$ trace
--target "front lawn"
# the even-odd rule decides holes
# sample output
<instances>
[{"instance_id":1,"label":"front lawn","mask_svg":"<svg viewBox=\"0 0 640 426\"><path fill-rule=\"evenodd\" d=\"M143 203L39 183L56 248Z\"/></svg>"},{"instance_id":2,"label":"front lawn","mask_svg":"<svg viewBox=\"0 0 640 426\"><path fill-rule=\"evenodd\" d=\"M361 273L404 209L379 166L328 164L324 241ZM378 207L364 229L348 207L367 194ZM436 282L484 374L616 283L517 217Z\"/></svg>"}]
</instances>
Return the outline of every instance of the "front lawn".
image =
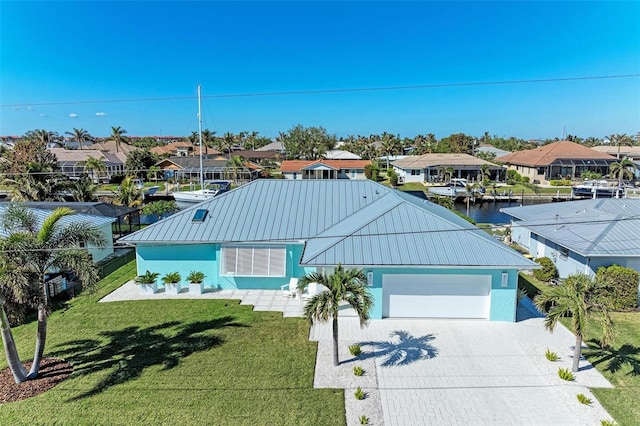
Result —
<instances>
[{"instance_id":1,"label":"front lawn","mask_svg":"<svg viewBox=\"0 0 640 426\"><path fill-rule=\"evenodd\" d=\"M593 393L616 421L621 425L640 425L640 404L638 404L638 392L640 392L640 312L613 313L616 330L616 337L610 349L600 349L592 342L587 342L589 348L583 351L588 360L612 383L614 389L591 389ZM595 324L590 324L591 336L598 338L600 337Z\"/></svg>"},{"instance_id":2,"label":"front lawn","mask_svg":"<svg viewBox=\"0 0 640 426\"><path fill-rule=\"evenodd\" d=\"M166 300L110 303L97 303L98 299L135 275L134 263L130 263L103 280L97 295L83 295L52 314L49 323L49 337L45 356L64 358L74 365L74 373L70 378L41 396L0 406L0 424L24 425L39 424L203 424L229 425L282 424L345 424L343 390L313 390L313 378L317 344L308 341L309 326L302 318L282 318L281 313L253 312L251 306L240 306L238 301L210 300ZM35 322L13 330L21 355L32 354L35 332ZM0 368L7 367L2 356Z\"/></svg>"}]
</instances>

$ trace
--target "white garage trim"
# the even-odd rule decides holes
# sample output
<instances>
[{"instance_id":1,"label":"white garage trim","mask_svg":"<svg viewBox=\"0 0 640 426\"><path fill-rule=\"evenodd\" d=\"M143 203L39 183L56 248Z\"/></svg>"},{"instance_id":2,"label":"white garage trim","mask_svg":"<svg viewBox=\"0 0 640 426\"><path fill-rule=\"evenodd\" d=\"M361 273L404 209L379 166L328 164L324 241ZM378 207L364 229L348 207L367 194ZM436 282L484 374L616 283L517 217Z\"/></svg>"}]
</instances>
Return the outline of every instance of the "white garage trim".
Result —
<instances>
[{"instance_id":1,"label":"white garage trim","mask_svg":"<svg viewBox=\"0 0 640 426\"><path fill-rule=\"evenodd\" d=\"M382 276L383 300L383 317L410 318L421 317L448 318L475 318L488 319L490 312L491 290L491 275L462 275L398 274L386 274Z\"/></svg>"}]
</instances>

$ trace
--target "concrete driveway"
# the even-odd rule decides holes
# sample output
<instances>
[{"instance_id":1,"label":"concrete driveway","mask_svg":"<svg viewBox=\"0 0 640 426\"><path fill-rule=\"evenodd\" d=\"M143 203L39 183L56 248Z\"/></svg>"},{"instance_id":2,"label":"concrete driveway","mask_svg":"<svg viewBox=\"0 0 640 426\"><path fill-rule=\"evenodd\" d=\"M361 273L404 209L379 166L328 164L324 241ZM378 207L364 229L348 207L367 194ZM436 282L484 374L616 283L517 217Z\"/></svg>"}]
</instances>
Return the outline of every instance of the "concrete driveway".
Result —
<instances>
[{"instance_id":1,"label":"concrete driveway","mask_svg":"<svg viewBox=\"0 0 640 426\"><path fill-rule=\"evenodd\" d=\"M347 316L340 318L340 340L342 365L337 368L331 367L331 328L325 324L312 328L311 339L319 341L315 387L344 387L348 424L359 424L358 419L363 413L371 419L370 424L407 425L598 425L602 419L611 419L587 387L612 387L601 375L584 360L575 382L562 381L557 374L558 368L571 368L574 336L560 325L552 335L544 329L541 318L528 318L515 323L460 320L372 320L367 328L360 330L357 319ZM364 354L355 360L345 348L352 343L363 343ZM368 398L360 402L354 398L353 391L359 385L368 392ZM553 363L546 360L544 351L548 348L558 353L562 360ZM368 374L356 378L351 372L354 365L362 365ZM589 406L580 403L575 396L581 393L592 399L593 404Z\"/></svg>"}]
</instances>

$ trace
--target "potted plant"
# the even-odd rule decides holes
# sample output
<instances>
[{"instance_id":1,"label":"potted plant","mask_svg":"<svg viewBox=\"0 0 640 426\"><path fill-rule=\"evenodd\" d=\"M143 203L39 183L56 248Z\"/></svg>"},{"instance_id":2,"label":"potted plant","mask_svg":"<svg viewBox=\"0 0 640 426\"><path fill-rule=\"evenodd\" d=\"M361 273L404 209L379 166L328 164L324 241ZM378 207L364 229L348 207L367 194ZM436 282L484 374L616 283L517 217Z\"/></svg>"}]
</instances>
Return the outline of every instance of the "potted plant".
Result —
<instances>
[{"instance_id":1,"label":"potted plant","mask_svg":"<svg viewBox=\"0 0 640 426\"><path fill-rule=\"evenodd\" d=\"M181 275L177 272L170 272L165 275L162 279L165 286L165 293L172 294L176 294L180 293L181 289Z\"/></svg>"},{"instance_id":2,"label":"potted plant","mask_svg":"<svg viewBox=\"0 0 640 426\"><path fill-rule=\"evenodd\" d=\"M204 272L196 271L191 271L187 277L187 279L189 282L189 293L194 294L202 294L203 290L203 283L205 276Z\"/></svg>"},{"instance_id":3,"label":"potted plant","mask_svg":"<svg viewBox=\"0 0 640 426\"><path fill-rule=\"evenodd\" d=\"M142 293L155 293L157 290L157 279L160 273L150 272L148 269L144 274L140 275L136 278L136 282L138 285Z\"/></svg>"}]
</instances>

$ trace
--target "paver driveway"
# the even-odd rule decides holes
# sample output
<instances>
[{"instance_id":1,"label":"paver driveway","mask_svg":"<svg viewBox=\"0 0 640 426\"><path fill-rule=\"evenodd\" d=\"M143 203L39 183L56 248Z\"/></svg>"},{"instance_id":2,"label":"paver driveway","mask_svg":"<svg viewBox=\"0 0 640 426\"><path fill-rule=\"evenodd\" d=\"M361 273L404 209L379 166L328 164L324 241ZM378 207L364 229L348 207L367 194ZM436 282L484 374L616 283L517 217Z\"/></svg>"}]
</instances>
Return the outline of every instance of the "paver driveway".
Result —
<instances>
[{"instance_id":1,"label":"paver driveway","mask_svg":"<svg viewBox=\"0 0 640 426\"><path fill-rule=\"evenodd\" d=\"M360 329L356 318L342 317L340 321L340 341L342 347L357 342L364 342L364 360L349 361L349 355L343 352L348 368L369 358L374 360L380 400L385 425L599 425L602 419L612 420L589 391L587 387L610 387L609 383L593 368L584 361L574 383L563 381L556 375L559 367L571 368L574 336L561 326L552 334L544 330L541 318L531 318L514 323L459 320L372 320L367 328ZM325 325L316 325L310 338L319 341L324 353L330 344L331 329ZM557 352L563 359L554 363L547 361L544 355L547 348ZM582 405L575 396L582 392L595 402L590 406ZM352 392L345 392L349 424L349 398L353 398ZM331 374L328 368L321 374Z\"/></svg>"}]
</instances>

